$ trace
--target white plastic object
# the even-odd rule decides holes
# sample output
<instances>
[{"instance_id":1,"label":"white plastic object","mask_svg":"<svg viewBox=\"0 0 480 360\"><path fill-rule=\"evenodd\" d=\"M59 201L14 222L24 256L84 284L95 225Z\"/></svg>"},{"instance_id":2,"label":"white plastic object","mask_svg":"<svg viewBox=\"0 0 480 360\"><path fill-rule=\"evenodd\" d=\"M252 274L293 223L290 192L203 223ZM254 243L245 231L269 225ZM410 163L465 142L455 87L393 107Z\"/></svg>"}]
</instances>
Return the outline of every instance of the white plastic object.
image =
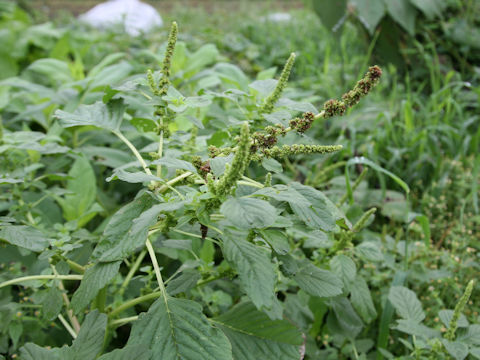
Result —
<instances>
[{"instance_id":1,"label":"white plastic object","mask_svg":"<svg viewBox=\"0 0 480 360\"><path fill-rule=\"evenodd\" d=\"M84 14L79 17L80 20L100 29L109 27L115 24L123 24L125 31L132 36L137 36L142 33L150 31L153 27L159 27L163 25L162 19L159 13L151 5L143 3L138 0L110 0L94 7Z\"/></svg>"}]
</instances>

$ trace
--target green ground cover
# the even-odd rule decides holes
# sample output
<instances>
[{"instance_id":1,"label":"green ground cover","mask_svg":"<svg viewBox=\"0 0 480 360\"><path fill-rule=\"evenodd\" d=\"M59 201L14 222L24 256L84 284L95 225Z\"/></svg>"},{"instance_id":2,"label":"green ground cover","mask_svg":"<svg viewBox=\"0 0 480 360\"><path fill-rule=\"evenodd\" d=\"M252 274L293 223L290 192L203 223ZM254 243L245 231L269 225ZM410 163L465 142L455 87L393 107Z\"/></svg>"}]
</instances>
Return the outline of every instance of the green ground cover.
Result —
<instances>
[{"instance_id":1,"label":"green ground cover","mask_svg":"<svg viewBox=\"0 0 480 360\"><path fill-rule=\"evenodd\" d=\"M479 274L480 224L479 204L480 86L474 52L456 48L468 64L458 65L448 57L449 47L421 35L398 45L406 59L401 66L385 62L376 47L377 37L368 38L355 21L349 21L334 35L308 7L290 10L291 21L276 23L263 18L272 7L242 1L236 13L178 6L162 16L167 23L178 22L178 35L167 29L132 39L116 29L101 33L63 16L50 23L35 10L31 14L6 0L0 3L0 338L0 359L132 359L207 359L480 359L479 291L475 281ZM428 23L417 31L429 31Z\"/></svg>"}]
</instances>

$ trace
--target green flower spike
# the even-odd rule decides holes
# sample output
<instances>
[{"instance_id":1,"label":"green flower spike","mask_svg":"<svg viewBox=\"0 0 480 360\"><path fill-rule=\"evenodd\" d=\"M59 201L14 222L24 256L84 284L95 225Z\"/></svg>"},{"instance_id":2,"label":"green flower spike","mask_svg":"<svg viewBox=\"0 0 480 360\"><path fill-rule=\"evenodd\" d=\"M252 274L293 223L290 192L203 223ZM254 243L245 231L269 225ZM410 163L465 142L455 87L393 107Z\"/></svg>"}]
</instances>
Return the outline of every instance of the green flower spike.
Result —
<instances>
[{"instance_id":1,"label":"green flower spike","mask_svg":"<svg viewBox=\"0 0 480 360\"><path fill-rule=\"evenodd\" d=\"M248 123L245 122L242 127L240 135L239 144L231 165L227 167L222 177L219 179L215 189L217 195L221 196L227 194L230 190L242 176L247 166L250 159L250 145L251 147L249 129Z\"/></svg>"},{"instance_id":2,"label":"green flower spike","mask_svg":"<svg viewBox=\"0 0 480 360\"><path fill-rule=\"evenodd\" d=\"M148 69L147 74L147 78L148 84L154 95L158 96L160 93L158 87L155 83L154 77L153 73L151 69Z\"/></svg>"},{"instance_id":3,"label":"green flower spike","mask_svg":"<svg viewBox=\"0 0 480 360\"><path fill-rule=\"evenodd\" d=\"M376 208L371 208L362 215L361 217L353 227L351 231L353 233L354 233L358 232L364 228L371 215L375 214L376 210Z\"/></svg>"},{"instance_id":4,"label":"green flower spike","mask_svg":"<svg viewBox=\"0 0 480 360\"><path fill-rule=\"evenodd\" d=\"M281 74L277 84L273 92L266 98L265 103L261 109L260 109L259 113L271 113L273 110L276 103L280 98L288 82L291 70L293 66L295 59L295 53L291 53L291 54L286 63Z\"/></svg>"},{"instance_id":5,"label":"green flower spike","mask_svg":"<svg viewBox=\"0 0 480 360\"><path fill-rule=\"evenodd\" d=\"M335 152L340 150L344 147L341 145L311 145L295 144L293 145L284 145L280 147L276 146L269 149L264 149L263 152L266 157L270 157L279 158L288 156L292 155L305 154L313 154L311 153L325 154Z\"/></svg>"},{"instance_id":6,"label":"green flower spike","mask_svg":"<svg viewBox=\"0 0 480 360\"><path fill-rule=\"evenodd\" d=\"M457 304L456 304L452 318L449 324L449 327L447 331L444 336L444 338L450 341L453 341L455 337L455 333L458 326L458 321L462 312L470 297L473 290L474 282L472 279L468 284L466 288L464 293Z\"/></svg>"},{"instance_id":7,"label":"green flower spike","mask_svg":"<svg viewBox=\"0 0 480 360\"><path fill-rule=\"evenodd\" d=\"M264 186L267 187L271 187L272 185L272 173L268 172L265 178L265 181Z\"/></svg>"},{"instance_id":8,"label":"green flower spike","mask_svg":"<svg viewBox=\"0 0 480 360\"><path fill-rule=\"evenodd\" d=\"M166 51L162 66L162 78L160 79L158 87L161 95L166 94L168 87L170 83L169 79L170 75L171 62L175 48L176 42L177 41L178 27L176 22L172 22L168 39Z\"/></svg>"}]
</instances>

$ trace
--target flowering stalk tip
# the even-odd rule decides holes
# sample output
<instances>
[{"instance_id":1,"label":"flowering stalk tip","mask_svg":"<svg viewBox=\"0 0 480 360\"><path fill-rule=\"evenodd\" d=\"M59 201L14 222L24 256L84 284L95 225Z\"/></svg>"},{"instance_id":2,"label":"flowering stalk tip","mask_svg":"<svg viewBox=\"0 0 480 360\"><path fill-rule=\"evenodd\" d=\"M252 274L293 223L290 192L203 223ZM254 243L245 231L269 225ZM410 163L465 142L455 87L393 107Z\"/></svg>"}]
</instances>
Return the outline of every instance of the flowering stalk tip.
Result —
<instances>
[{"instance_id":1,"label":"flowering stalk tip","mask_svg":"<svg viewBox=\"0 0 480 360\"><path fill-rule=\"evenodd\" d=\"M464 308L468 301L472 293L474 284L472 279L468 284L466 288L464 293L455 307L454 312L449 324L449 327L444 337L449 341L453 341L455 337L455 333L457 329L458 325L458 321L462 313Z\"/></svg>"},{"instance_id":2,"label":"flowering stalk tip","mask_svg":"<svg viewBox=\"0 0 480 360\"><path fill-rule=\"evenodd\" d=\"M168 38L166 50L165 55L162 66L162 77L160 80L158 87L162 95L166 94L170 82L169 80L170 74L171 62L175 48L176 42L177 41L178 27L176 22L172 22Z\"/></svg>"},{"instance_id":3,"label":"flowering stalk tip","mask_svg":"<svg viewBox=\"0 0 480 360\"><path fill-rule=\"evenodd\" d=\"M251 146L249 128L247 121L242 125L238 147L232 162L230 166L227 166L225 172L219 180L215 187L215 193L218 195L226 195L242 176L250 160L250 148Z\"/></svg>"},{"instance_id":4,"label":"flowering stalk tip","mask_svg":"<svg viewBox=\"0 0 480 360\"><path fill-rule=\"evenodd\" d=\"M296 57L295 53L291 53L291 54L286 63L283 69L274 91L267 97L264 104L260 110L260 113L271 113L273 110L276 103L280 98L288 82L292 67L295 61L295 57Z\"/></svg>"}]
</instances>

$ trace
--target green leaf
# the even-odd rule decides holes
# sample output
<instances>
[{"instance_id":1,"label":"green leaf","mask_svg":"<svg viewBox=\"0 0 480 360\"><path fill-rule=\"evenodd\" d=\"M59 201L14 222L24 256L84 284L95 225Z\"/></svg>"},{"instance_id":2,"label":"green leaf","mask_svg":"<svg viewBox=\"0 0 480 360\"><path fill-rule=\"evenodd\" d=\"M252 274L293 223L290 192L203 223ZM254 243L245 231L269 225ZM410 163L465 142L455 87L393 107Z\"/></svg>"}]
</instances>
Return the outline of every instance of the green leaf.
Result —
<instances>
[{"instance_id":1,"label":"green leaf","mask_svg":"<svg viewBox=\"0 0 480 360\"><path fill-rule=\"evenodd\" d=\"M150 360L152 352L142 344L132 344L128 345L121 349L117 349L113 351L103 355L98 358L98 360L133 360L131 359L140 360Z\"/></svg>"},{"instance_id":2,"label":"green leaf","mask_svg":"<svg viewBox=\"0 0 480 360\"><path fill-rule=\"evenodd\" d=\"M261 235L265 239L275 252L281 255L287 254L290 250L290 245L287 237L284 232L277 230L267 229L269 230L264 230L260 231Z\"/></svg>"},{"instance_id":3,"label":"green leaf","mask_svg":"<svg viewBox=\"0 0 480 360\"><path fill-rule=\"evenodd\" d=\"M189 162L171 157L164 157L162 158L154 161L153 163L154 165L159 164L166 166L167 168L176 169L181 169L189 171L193 173L197 173L197 171L195 167Z\"/></svg>"},{"instance_id":4,"label":"green leaf","mask_svg":"<svg viewBox=\"0 0 480 360\"><path fill-rule=\"evenodd\" d=\"M238 233L226 233L224 239L224 244L223 251L226 259L231 263L238 272L242 286L245 291L257 308L272 308L275 294L274 290L276 278L276 273L275 268L270 259L270 253L266 248L255 245L246 240L246 234Z\"/></svg>"},{"instance_id":5,"label":"green leaf","mask_svg":"<svg viewBox=\"0 0 480 360\"><path fill-rule=\"evenodd\" d=\"M105 179L108 182L117 179L130 183L141 183L153 181L157 181L162 180L156 176L150 174L146 174L146 173L142 171L132 172L128 172L122 169L116 169L111 176Z\"/></svg>"},{"instance_id":6,"label":"green leaf","mask_svg":"<svg viewBox=\"0 0 480 360\"><path fill-rule=\"evenodd\" d=\"M480 359L480 348L478 347L474 348L470 348L470 354L476 358L476 359Z\"/></svg>"},{"instance_id":7,"label":"green leaf","mask_svg":"<svg viewBox=\"0 0 480 360\"><path fill-rule=\"evenodd\" d=\"M189 56L186 65L185 69L181 69L186 73L193 74L200 70L206 66L215 62L219 55L219 51L214 44L207 44L202 46L194 53ZM175 60L172 65L175 70ZM191 75L187 75L188 77Z\"/></svg>"},{"instance_id":8,"label":"green leaf","mask_svg":"<svg viewBox=\"0 0 480 360\"><path fill-rule=\"evenodd\" d=\"M49 246L49 242L42 232L34 228L29 226L19 225L4 226L0 231L0 239L2 239L13 245L21 247L32 251L39 252L43 251Z\"/></svg>"},{"instance_id":9,"label":"green leaf","mask_svg":"<svg viewBox=\"0 0 480 360\"><path fill-rule=\"evenodd\" d=\"M396 325L392 327L392 328L405 333L413 336L417 336L421 337L425 339L429 339L437 337L440 337L440 332L436 330L430 328L414 320L410 319L398 319Z\"/></svg>"},{"instance_id":10,"label":"green leaf","mask_svg":"<svg viewBox=\"0 0 480 360\"><path fill-rule=\"evenodd\" d=\"M18 342L24 330L24 328L22 322L13 321L9 323L8 329L8 333L13 344L13 348L17 348L18 346Z\"/></svg>"},{"instance_id":11,"label":"green leaf","mask_svg":"<svg viewBox=\"0 0 480 360\"><path fill-rule=\"evenodd\" d=\"M392 17L392 19L404 28L408 32L410 36L414 36L415 32L415 21L417 14L415 7L411 5L410 0L385 0L385 4L387 9L388 14Z\"/></svg>"},{"instance_id":12,"label":"green leaf","mask_svg":"<svg viewBox=\"0 0 480 360\"><path fill-rule=\"evenodd\" d=\"M355 338L361 331L363 327L363 322L357 314L348 299L344 297L338 297L328 301L333 310L335 317L330 316L327 323L329 328L333 331L338 333L351 339Z\"/></svg>"},{"instance_id":13,"label":"green leaf","mask_svg":"<svg viewBox=\"0 0 480 360\"><path fill-rule=\"evenodd\" d=\"M96 65L89 71L88 76L90 78L92 78L96 76L104 69L108 66L116 62L122 58L124 58L127 54L123 53L118 52L120 53L116 53L110 54L108 55L104 58Z\"/></svg>"},{"instance_id":14,"label":"green leaf","mask_svg":"<svg viewBox=\"0 0 480 360\"><path fill-rule=\"evenodd\" d=\"M342 293L343 284L341 279L334 273L330 271L321 269L306 260L298 261L299 270L295 273L293 277L301 289L313 296L322 297L331 297L339 295Z\"/></svg>"},{"instance_id":15,"label":"green leaf","mask_svg":"<svg viewBox=\"0 0 480 360\"><path fill-rule=\"evenodd\" d=\"M403 319L412 320L416 322L421 322L425 317L422 306L415 293L407 288L402 286L392 286L388 295L388 299L392 304L397 312Z\"/></svg>"},{"instance_id":16,"label":"green leaf","mask_svg":"<svg viewBox=\"0 0 480 360\"><path fill-rule=\"evenodd\" d=\"M341 23L341 19L346 15L347 9L347 0L339 0L335 1L327 0L313 0L312 2L314 10L320 18L322 22L322 24L330 30L336 29Z\"/></svg>"},{"instance_id":17,"label":"green leaf","mask_svg":"<svg viewBox=\"0 0 480 360\"><path fill-rule=\"evenodd\" d=\"M95 310L87 314L77 337L73 342L69 350L69 354L73 360L95 360L102 349L107 323L107 315L99 312Z\"/></svg>"},{"instance_id":18,"label":"green leaf","mask_svg":"<svg viewBox=\"0 0 480 360\"><path fill-rule=\"evenodd\" d=\"M232 64L226 63L217 63L213 68L213 69L223 82L229 85L233 85L239 89L243 90L247 90L249 81L247 76L243 72L240 68Z\"/></svg>"},{"instance_id":19,"label":"green leaf","mask_svg":"<svg viewBox=\"0 0 480 360\"><path fill-rule=\"evenodd\" d=\"M33 72L47 76L55 85L60 84L64 84L73 81L73 79L69 65L65 62L60 60L50 58L46 58L37 60L30 65L27 69L28 71Z\"/></svg>"},{"instance_id":20,"label":"green leaf","mask_svg":"<svg viewBox=\"0 0 480 360\"><path fill-rule=\"evenodd\" d=\"M348 169L350 165L358 165L356 164L366 165L370 167L378 172L382 173L388 176L392 179L408 194L410 190L408 185L396 175L368 159L364 157L356 157L351 159L347 161L347 166L345 166L345 174L348 180L349 178L349 173ZM350 186L347 191L351 192ZM349 182L346 183L349 184Z\"/></svg>"},{"instance_id":21,"label":"green leaf","mask_svg":"<svg viewBox=\"0 0 480 360\"><path fill-rule=\"evenodd\" d=\"M468 355L469 353L469 349L467 344L460 342L456 341L452 342L442 338L442 342L449 354L456 360L461 360L465 359Z\"/></svg>"},{"instance_id":22,"label":"green leaf","mask_svg":"<svg viewBox=\"0 0 480 360\"><path fill-rule=\"evenodd\" d=\"M28 343L20 349L22 360L95 360L102 349L107 323L107 315L94 310L87 315L81 327L79 334L70 347L55 348L51 349L46 349L32 343Z\"/></svg>"},{"instance_id":23,"label":"green leaf","mask_svg":"<svg viewBox=\"0 0 480 360\"><path fill-rule=\"evenodd\" d=\"M298 199L289 201L290 206L295 214L297 214L306 225L314 229L326 231L333 231L336 227L337 221L343 219L348 225L348 221L338 208L321 192L311 187L303 185L294 181L290 186L303 198L301 203ZM309 206L305 206L306 202L308 202Z\"/></svg>"},{"instance_id":24,"label":"green leaf","mask_svg":"<svg viewBox=\"0 0 480 360\"><path fill-rule=\"evenodd\" d=\"M355 5L357 12L359 18L362 23L367 29L371 35L375 32L376 27L386 12L384 0L354 0L353 2Z\"/></svg>"},{"instance_id":25,"label":"green leaf","mask_svg":"<svg viewBox=\"0 0 480 360\"><path fill-rule=\"evenodd\" d=\"M133 118L130 122L132 125L136 127L139 131L144 132L153 132L157 131L158 126L154 120L146 118Z\"/></svg>"},{"instance_id":26,"label":"green leaf","mask_svg":"<svg viewBox=\"0 0 480 360\"><path fill-rule=\"evenodd\" d=\"M356 266L353 260L349 257L345 255L341 254L334 257L330 260L330 266L333 271L342 279L344 284L347 285L355 279L356 273Z\"/></svg>"},{"instance_id":27,"label":"green leaf","mask_svg":"<svg viewBox=\"0 0 480 360\"><path fill-rule=\"evenodd\" d=\"M217 177L221 176L225 171L226 165L228 163L232 164L231 163L233 159L233 154L231 154L227 156L220 156L210 159L210 163L211 169L214 175Z\"/></svg>"},{"instance_id":28,"label":"green leaf","mask_svg":"<svg viewBox=\"0 0 480 360\"><path fill-rule=\"evenodd\" d=\"M72 298L71 304L73 311L77 314L87 307L96 296L100 290L106 286L118 273L121 262L117 261L118 262L98 263L86 270L83 278L78 289L75 292Z\"/></svg>"},{"instance_id":29,"label":"green leaf","mask_svg":"<svg viewBox=\"0 0 480 360\"><path fill-rule=\"evenodd\" d=\"M65 353L62 350L65 350L69 348L63 348L61 350L57 348L51 349L44 348L32 343L28 343L19 349L21 354L20 358L23 360L73 360L69 357L64 357Z\"/></svg>"},{"instance_id":30,"label":"green leaf","mask_svg":"<svg viewBox=\"0 0 480 360\"><path fill-rule=\"evenodd\" d=\"M154 201L152 197L148 194L144 194L135 200L124 206L113 215L107 225L104 231L103 237L95 249L93 255L94 258L100 258L101 261L111 261L120 260L127 256L139 246L147 240L148 226L153 220L150 216L148 224L144 226L143 221L140 225L134 225L134 220L140 217L142 213L151 208ZM135 226L136 232L131 229ZM139 228L141 224L143 228Z\"/></svg>"},{"instance_id":31,"label":"green leaf","mask_svg":"<svg viewBox=\"0 0 480 360\"><path fill-rule=\"evenodd\" d=\"M42 302L43 308L43 317L46 319L51 321L57 317L61 310L63 305L63 301L62 296L60 290L56 287L51 287L48 291L46 297Z\"/></svg>"},{"instance_id":32,"label":"green leaf","mask_svg":"<svg viewBox=\"0 0 480 360\"><path fill-rule=\"evenodd\" d=\"M100 101L99 101L91 105L80 105L73 113L69 113L62 110L57 110L54 115L59 119L60 123L63 127L69 127L87 125L94 126L112 131L118 131L122 122L125 109L125 106L122 99L115 99L106 104Z\"/></svg>"},{"instance_id":33,"label":"green leaf","mask_svg":"<svg viewBox=\"0 0 480 360\"><path fill-rule=\"evenodd\" d=\"M218 329L210 325L207 319L203 314L201 305L190 300L172 298L168 297L157 299L150 307L147 313L142 313L132 326L131 333L127 346L135 344L143 344L152 351L152 359L173 360L179 359L188 360L232 360L231 346L226 336Z\"/></svg>"},{"instance_id":34,"label":"green leaf","mask_svg":"<svg viewBox=\"0 0 480 360\"><path fill-rule=\"evenodd\" d=\"M384 257L380 247L379 246L379 245L371 241L367 241L360 244L354 248L354 253L361 258L366 259L364 260L375 262L382 261Z\"/></svg>"},{"instance_id":35,"label":"green leaf","mask_svg":"<svg viewBox=\"0 0 480 360\"><path fill-rule=\"evenodd\" d=\"M454 311L452 310L441 310L438 314L439 317L442 322L445 326L447 329L450 325L450 323L453 316ZM457 323L457 326L461 328L469 327L469 323L467 319L464 314L460 314L460 318L459 316Z\"/></svg>"},{"instance_id":36,"label":"green leaf","mask_svg":"<svg viewBox=\"0 0 480 360\"><path fill-rule=\"evenodd\" d=\"M249 87L254 90L260 94L262 98L267 96L273 92L278 82L278 80L272 79L266 79L264 80L257 80L248 85L250 86Z\"/></svg>"},{"instance_id":37,"label":"green leaf","mask_svg":"<svg viewBox=\"0 0 480 360\"><path fill-rule=\"evenodd\" d=\"M74 163L68 174L69 178L67 182L67 190L71 193L65 195L64 199L57 199L62 208L64 218L68 221L79 219L85 214L94 202L96 197L96 179L95 174L88 160L84 157L78 157ZM79 226L80 228L86 221L80 221Z\"/></svg>"},{"instance_id":38,"label":"green leaf","mask_svg":"<svg viewBox=\"0 0 480 360\"><path fill-rule=\"evenodd\" d=\"M300 333L295 326L288 322L283 320L271 320L267 315L262 312L258 311L252 303L246 302L237 305L224 314L212 320L216 325L220 327L227 336L232 345L233 359L238 360L277 359L278 360L299 360L299 348L303 341Z\"/></svg>"},{"instance_id":39,"label":"green leaf","mask_svg":"<svg viewBox=\"0 0 480 360\"><path fill-rule=\"evenodd\" d=\"M350 299L353 306L356 311L362 318L366 323L369 323L377 317L377 313L372 299L370 291L366 282L363 277L357 276L355 280L350 285L350 289L351 295Z\"/></svg>"},{"instance_id":40,"label":"green leaf","mask_svg":"<svg viewBox=\"0 0 480 360\"><path fill-rule=\"evenodd\" d=\"M169 295L173 296L179 293L185 292L195 287L197 283L201 278L201 274L198 270L194 269L189 269L182 271L180 275L173 279L169 282L166 288Z\"/></svg>"},{"instance_id":41,"label":"green leaf","mask_svg":"<svg viewBox=\"0 0 480 360\"><path fill-rule=\"evenodd\" d=\"M262 166L268 171L270 171L276 173L281 173L283 172L283 168L281 163L276 160L272 158L263 158L262 161Z\"/></svg>"},{"instance_id":42,"label":"green leaf","mask_svg":"<svg viewBox=\"0 0 480 360\"><path fill-rule=\"evenodd\" d=\"M480 325L476 324L473 324L468 327L467 332L462 335L458 337L458 339L471 345L480 345Z\"/></svg>"},{"instance_id":43,"label":"green leaf","mask_svg":"<svg viewBox=\"0 0 480 360\"><path fill-rule=\"evenodd\" d=\"M264 228L271 226L274 223L277 216L275 208L266 201L255 198L230 198L220 206L220 211L231 224L241 229Z\"/></svg>"},{"instance_id":44,"label":"green leaf","mask_svg":"<svg viewBox=\"0 0 480 360\"><path fill-rule=\"evenodd\" d=\"M107 238L105 246L114 241L114 244L104 252L100 258L100 261L110 261L123 259L131 254L136 249L143 246L147 239L149 228L157 222L160 212L165 211L174 211L183 207L185 202L181 201L177 202L173 201L166 203L157 204L148 208L152 200L149 196L144 203L138 204L137 211L143 207L148 209L135 218L127 224L129 227L126 233L118 235L118 229L112 229L113 224L107 226L104 234ZM133 210L126 215L129 217L134 214ZM116 218L114 224L120 219ZM117 239L115 242L115 235Z\"/></svg>"},{"instance_id":45,"label":"green leaf","mask_svg":"<svg viewBox=\"0 0 480 360\"><path fill-rule=\"evenodd\" d=\"M446 1L442 0L410 0L411 3L421 11L423 12L426 17L430 20L434 19L436 17L441 17L442 12L448 5Z\"/></svg>"}]
</instances>

